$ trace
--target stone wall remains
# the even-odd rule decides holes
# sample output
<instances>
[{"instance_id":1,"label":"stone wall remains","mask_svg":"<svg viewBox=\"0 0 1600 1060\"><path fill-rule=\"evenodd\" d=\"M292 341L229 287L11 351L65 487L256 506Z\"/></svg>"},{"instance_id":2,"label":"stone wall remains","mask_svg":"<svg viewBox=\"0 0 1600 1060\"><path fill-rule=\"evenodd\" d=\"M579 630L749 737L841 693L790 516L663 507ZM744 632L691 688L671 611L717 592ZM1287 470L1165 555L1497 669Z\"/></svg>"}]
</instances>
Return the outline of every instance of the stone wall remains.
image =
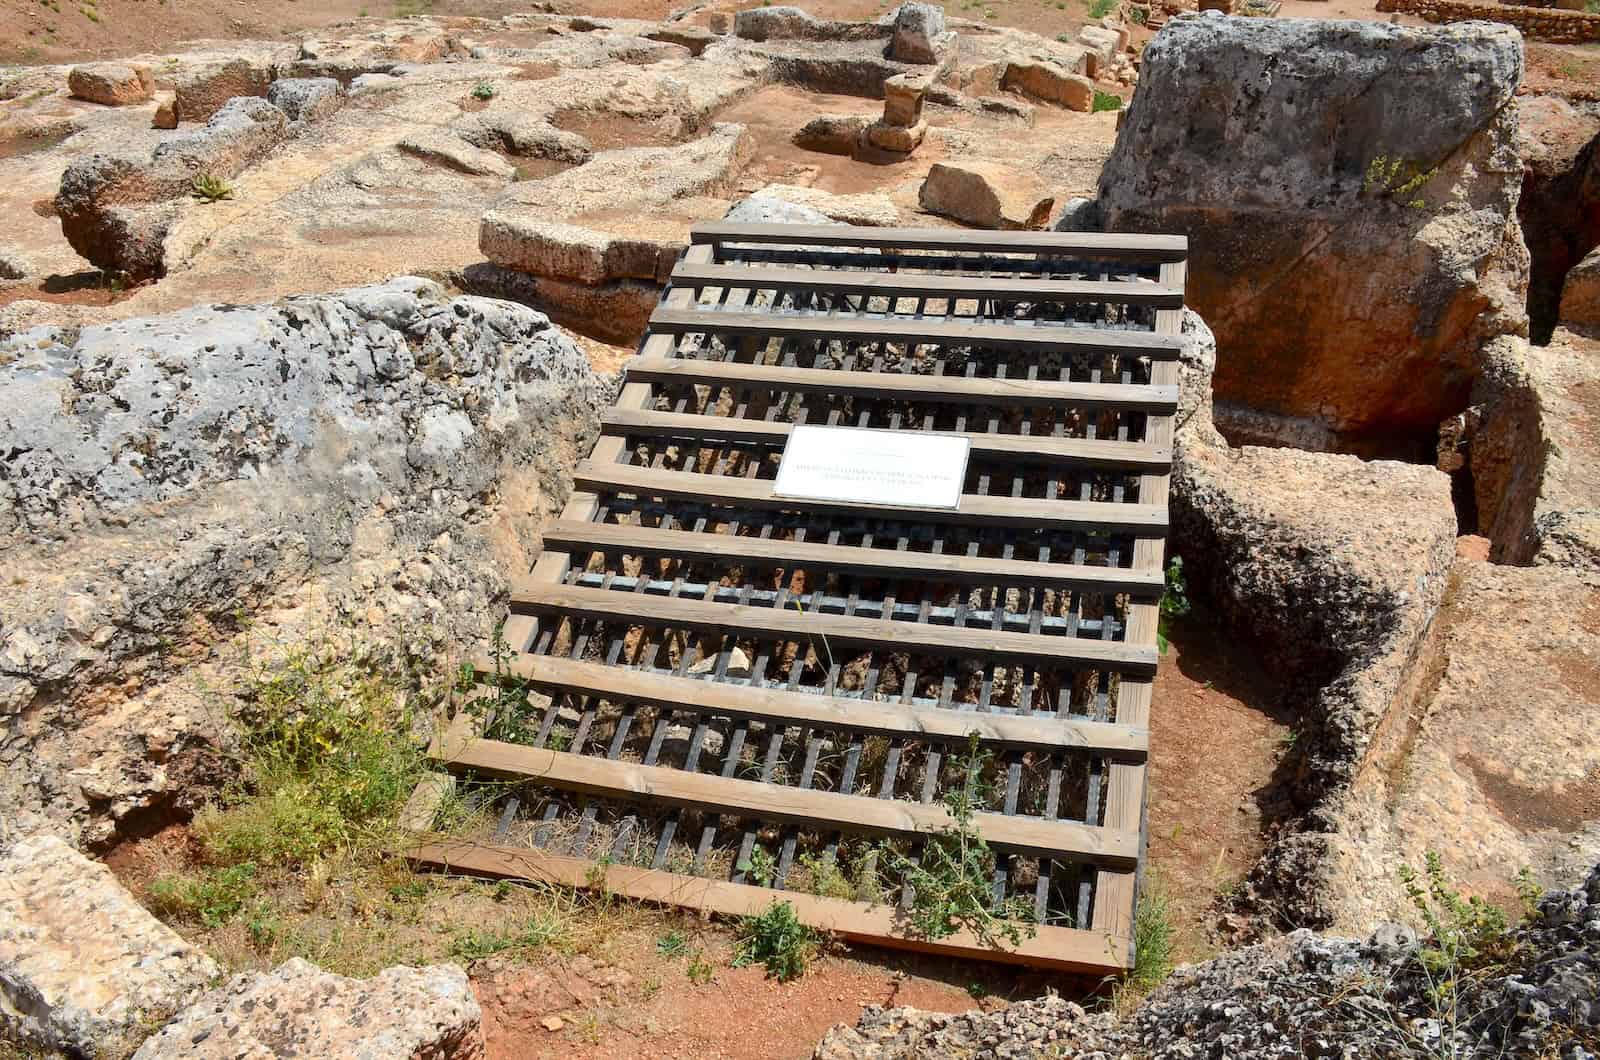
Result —
<instances>
[{"instance_id":1,"label":"stone wall remains","mask_svg":"<svg viewBox=\"0 0 1600 1060\"><path fill-rule=\"evenodd\" d=\"M1494 21L1514 26L1528 39L1552 43L1581 43L1600 42L1600 15L1581 11L1498 3L1476 3L1469 0L1378 0L1377 11L1413 14L1435 24L1475 20Z\"/></svg>"}]
</instances>

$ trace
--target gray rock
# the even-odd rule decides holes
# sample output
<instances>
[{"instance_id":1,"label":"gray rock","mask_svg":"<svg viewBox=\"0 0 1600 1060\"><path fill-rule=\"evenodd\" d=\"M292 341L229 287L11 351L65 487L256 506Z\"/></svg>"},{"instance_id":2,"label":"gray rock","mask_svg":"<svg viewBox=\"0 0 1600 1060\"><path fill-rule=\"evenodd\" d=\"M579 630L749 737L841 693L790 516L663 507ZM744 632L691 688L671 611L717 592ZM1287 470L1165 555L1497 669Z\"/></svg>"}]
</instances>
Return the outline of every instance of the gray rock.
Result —
<instances>
[{"instance_id":1,"label":"gray rock","mask_svg":"<svg viewBox=\"0 0 1600 1060\"><path fill-rule=\"evenodd\" d=\"M245 96L264 97L273 78L272 70L265 65L242 57L208 64L187 73L175 85L175 114L181 122L206 122L231 99Z\"/></svg>"},{"instance_id":2,"label":"gray rock","mask_svg":"<svg viewBox=\"0 0 1600 1060\"><path fill-rule=\"evenodd\" d=\"M206 994L149 1039L134 1055L134 1060L156 1060L179 1055L197 1060L232 1060L237 1057L300 1056L368 1058L427 1058L431 1060L480 1060L485 1050L480 1009L464 971L456 965L389 968L368 980L352 979L323 971L296 957L268 973L244 973Z\"/></svg>"},{"instance_id":3,"label":"gray rock","mask_svg":"<svg viewBox=\"0 0 1600 1060\"><path fill-rule=\"evenodd\" d=\"M167 1018L221 973L215 963L140 906L103 863L90 860L53 835L37 835L17 842L0 857L0 1036L89 1057L124 1055L151 1025Z\"/></svg>"},{"instance_id":4,"label":"gray rock","mask_svg":"<svg viewBox=\"0 0 1600 1060\"><path fill-rule=\"evenodd\" d=\"M946 31L944 9L941 5L915 2L901 4L894 19L890 50L891 58L903 62L925 64L936 63L939 59L939 50L946 45L950 35Z\"/></svg>"},{"instance_id":5,"label":"gray rock","mask_svg":"<svg viewBox=\"0 0 1600 1060\"><path fill-rule=\"evenodd\" d=\"M765 196L758 193L745 198L735 203L724 216L724 220L737 223L776 223L810 225L838 224L815 208L770 196Z\"/></svg>"},{"instance_id":6,"label":"gray rock","mask_svg":"<svg viewBox=\"0 0 1600 1060\"><path fill-rule=\"evenodd\" d=\"M1093 199L1081 197L1074 197L1067 200L1053 227L1056 232L1097 232L1103 230L1098 203Z\"/></svg>"},{"instance_id":7,"label":"gray rock","mask_svg":"<svg viewBox=\"0 0 1600 1060\"><path fill-rule=\"evenodd\" d=\"M148 160L126 155L93 155L76 161L65 170L54 204L64 234L75 250L101 269L139 280L164 275L168 268L166 237L187 206L195 177L204 174L227 180L276 148L289 132L286 114L262 98L242 97L233 99L215 113L203 129L158 143Z\"/></svg>"},{"instance_id":8,"label":"gray rock","mask_svg":"<svg viewBox=\"0 0 1600 1060\"><path fill-rule=\"evenodd\" d=\"M266 99L284 112L291 122L307 122L317 120L335 111L342 105L344 98L341 84L334 78L289 78L273 82L268 88Z\"/></svg>"},{"instance_id":9,"label":"gray rock","mask_svg":"<svg viewBox=\"0 0 1600 1060\"><path fill-rule=\"evenodd\" d=\"M0 280L14 280L26 278L30 273L30 266L27 260L20 251L13 247L0 244Z\"/></svg>"},{"instance_id":10,"label":"gray rock","mask_svg":"<svg viewBox=\"0 0 1600 1060\"><path fill-rule=\"evenodd\" d=\"M1407 435L1430 440L1439 421L1462 408L1485 342L1527 327L1521 299L1529 265L1514 212L1523 171L1516 149L1513 98L1522 73L1521 38L1513 28L1478 21L1424 29L1366 22L1205 17L1175 18L1143 52L1139 87L1100 179L1100 203L1107 230L1181 232L1191 236L1187 299L1211 324L1226 355L1217 376L1217 399L1270 414L1319 422L1337 445Z\"/></svg>"},{"instance_id":11,"label":"gray rock","mask_svg":"<svg viewBox=\"0 0 1600 1060\"><path fill-rule=\"evenodd\" d=\"M102 844L132 815L189 806L228 773L216 750L222 735L187 690L163 691L187 665L171 648L231 628L240 606L258 612L307 592L330 627L364 627L380 638L391 624L407 626L415 643L486 643L508 575L536 551L538 520L566 497L565 469L592 430L602 391L583 353L541 314L519 305L476 297L447 298L437 283L408 276L381 285L257 306L207 306L161 316L76 328L34 328L0 344L0 544L8 577L0 588L0 718L30 717L0 751L0 800L17 826L47 822ZM86 714L78 700L106 681L124 689Z\"/></svg>"}]
</instances>

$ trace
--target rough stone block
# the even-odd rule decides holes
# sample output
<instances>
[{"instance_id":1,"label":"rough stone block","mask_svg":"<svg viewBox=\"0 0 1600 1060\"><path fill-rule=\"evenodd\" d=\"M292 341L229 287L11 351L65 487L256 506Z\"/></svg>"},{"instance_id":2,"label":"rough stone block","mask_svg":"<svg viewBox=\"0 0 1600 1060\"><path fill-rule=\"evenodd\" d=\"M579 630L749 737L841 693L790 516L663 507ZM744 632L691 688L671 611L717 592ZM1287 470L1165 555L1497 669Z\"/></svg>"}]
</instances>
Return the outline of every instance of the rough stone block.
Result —
<instances>
[{"instance_id":1,"label":"rough stone block","mask_svg":"<svg viewBox=\"0 0 1600 1060\"><path fill-rule=\"evenodd\" d=\"M1095 88L1093 82L1089 77L1069 72L1053 63L1042 61L1016 61L1008 64L1002 79L1002 88L1019 92L1037 99L1060 104L1070 109L1085 112L1091 112Z\"/></svg>"},{"instance_id":2,"label":"rough stone block","mask_svg":"<svg viewBox=\"0 0 1600 1060\"><path fill-rule=\"evenodd\" d=\"M123 106L143 102L151 98L154 87L154 78L148 65L115 62L80 64L68 73L69 92L76 98L111 106Z\"/></svg>"},{"instance_id":3,"label":"rough stone block","mask_svg":"<svg viewBox=\"0 0 1600 1060\"><path fill-rule=\"evenodd\" d=\"M884 120L887 124L907 127L915 125L921 120L924 101L931 79L925 75L908 73L894 76L884 82L885 101Z\"/></svg>"},{"instance_id":4,"label":"rough stone block","mask_svg":"<svg viewBox=\"0 0 1600 1060\"><path fill-rule=\"evenodd\" d=\"M849 155L853 153L861 139L868 123L865 118L853 115L824 115L809 120L793 137L794 144L804 149L832 154Z\"/></svg>"},{"instance_id":5,"label":"rough stone block","mask_svg":"<svg viewBox=\"0 0 1600 1060\"><path fill-rule=\"evenodd\" d=\"M1042 189L1038 179L1031 174L996 163L976 162L942 162L933 165L919 192L919 200L924 209L977 226L994 229L1038 229L1045 227L1054 204L1054 197Z\"/></svg>"},{"instance_id":6,"label":"rough stone block","mask_svg":"<svg viewBox=\"0 0 1600 1060\"><path fill-rule=\"evenodd\" d=\"M266 97L270 103L282 110L291 121L298 122L314 121L326 116L339 108L344 100L342 87L335 78L288 78L273 82L268 88Z\"/></svg>"},{"instance_id":7,"label":"rough stone block","mask_svg":"<svg viewBox=\"0 0 1600 1060\"><path fill-rule=\"evenodd\" d=\"M927 125L925 121L919 121L914 125L907 127L880 122L874 123L866 128L866 141L872 146L884 151L908 154L920 146L927 132Z\"/></svg>"},{"instance_id":8,"label":"rough stone block","mask_svg":"<svg viewBox=\"0 0 1600 1060\"><path fill-rule=\"evenodd\" d=\"M192 1060L236 1060L241 1057L301 1056L314 1057L426 1058L430 1060L481 1060L486 1050L479 1006L464 971L455 965L389 968L370 979L352 979L323 971L296 957L268 973L243 973L202 997L151 1038L133 1056L138 1060L183 1056Z\"/></svg>"},{"instance_id":9,"label":"rough stone block","mask_svg":"<svg viewBox=\"0 0 1600 1060\"><path fill-rule=\"evenodd\" d=\"M54 836L40 835L18 841L0 861L0 1038L11 1036L82 1056L121 1055L150 1024L169 1017L220 973L215 963L142 908L102 863L91 860Z\"/></svg>"},{"instance_id":10,"label":"rough stone block","mask_svg":"<svg viewBox=\"0 0 1600 1060\"><path fill-rule=\"evenodd\" d=\"M271 71L244 58L237 58L223 62L209 64L191 73L176 84L175 95L176 115L181 122L203 122L208 120L232 98L243 96L265 97L272 79Z\"/></svg>"},{"instance_id":11,"label":"rough stone block","mask_svg":"<svg viewBox=\"0 0 1600 1060\"><path fill-rule=\"evenodd\" d=\"M939 48L947 37L944 10L940 5L915 2L901 4L896 16L890 47L890 57L900 62L928 64L937 62Z\"/></svg>"}]
</instances>

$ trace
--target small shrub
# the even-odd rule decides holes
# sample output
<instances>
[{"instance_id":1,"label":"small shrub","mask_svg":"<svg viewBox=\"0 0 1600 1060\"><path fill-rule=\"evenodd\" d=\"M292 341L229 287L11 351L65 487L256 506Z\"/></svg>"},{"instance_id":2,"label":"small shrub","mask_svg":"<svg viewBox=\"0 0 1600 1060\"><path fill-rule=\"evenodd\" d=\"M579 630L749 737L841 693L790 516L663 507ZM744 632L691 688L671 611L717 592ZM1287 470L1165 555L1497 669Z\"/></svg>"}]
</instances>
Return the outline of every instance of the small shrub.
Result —
<instances>
[{"instance_id":1,"label":"small shrub","mask_svg":"<svg viewBox=\"0 0 1600 1060\"><path fill-rule=\"evenodd\" d=\"M1421 208L1427 204L1417 193L1437 174L1437 167L1425 169L1418 163L1400 158L1379 155L1370 162L1364 175L1362 189L1364 195L1381 198L1413 208Z\"/></svg>"},{"instance_id":2,"label":"small shrub","mask_svg":"<svg viewBox=\"0 0 1600 1060\"><path fill-rule=\"evenodd\" d=\"M1438 1014L1445 1017L1454 1014L1456 997L1462 978L1501 967L1511 959L1516 947L1510 920L1504 911L1475 895L1465 899L1445 878L1439 854L1430 850L1425 853L1425 868L1420 876L1410 864L1402 864L1397 872L1409 900L1420 914L1428 933L1415 953L1416 962L1426 979L1428 994ZM1515 879L1526 913L1536 908L1540 891L1526 868Z\"/></svg>"},{"instance_id":3,"label":"small shrub","mask_svg":"<svg viewBox=\"0 0 1600 1060\"><path fill-rule=\"evenodd\" d=\"M710 982L714 975L714 966L706 960L700 950L695 950L690 956L685 968L686 976L693 985L704 985Z\"/></svg>"},{"instance_id":4,"label":"small shrub","mask_svg":"<svg viewBox=\"0 0 1600 1060\"><path fill-rule=\"evenodd\" d=\"M1116 111L1121 109L1123 102L1119 95L1105 92L1095 89L1090 113L1096 113L1104 111Z\"/></svg>"},{"instance_id":5,"label":"small shrub","mask_svg":"<svg viewBox=\"0 0 1600 1060\"><path fill-rule=\"evenodd\" d=\"M666 957L676 957L688 952L688 938L683 932L674 930L658 938L656 947L659 954Z\"/></svg>"},{"instance_id":6,"label":"small shrub","mask_svg":"<svg viewBox=\"0 0 1600 1060\"><path fill-rule=\"evenodd\" d=\"M740 922L733 963L734 967L743 967L758 963L765 965L768 976L786 982L802 977L816 950L816 935L800 921L792 905L788 901L775 900L764 912L754 917L744 917Z\"/></svg>"},{"instance_id":7,"label":"small shrub","mask_svg":"<svg viewBox=\"0 0 1600 1060\"><path fill-rule=\"evenodd\" d=\"M987 945L1003 938L1014 946L1036 932L1031 904L1019 897L997 908L992 890L995 856L974 825L974 814L989 802L990 789L985 779L991 756L980 747L978 733L970 734L967 752L959 765L963 782L943 797L953 824L925 841L920 859L914 860L886 845L883 851L913 889L913 899L908 915L911 931L927 939L944 938L965 927Z\"/></svg>"},{"instance_id":8,"label":"small shrub","mask_svg":"<svg viewBox=\"0 0 1600 1060\"><path fill-rule=\"evenodd\" d=\"M1129 979L1138 989L1148 992L1161 983L1173 969L1173 932L1169 901L1159 874L1151 871L1146 874L1135 912L1135 965Z\"/></svg>"},{"instance_id":9,"label":"small shrub","mask_svg":"<svg viewBox=\"0 0 1600 1060\"><path fill-rule=\"evenodd\" d=\"M1150 12L1148 8L1134 6L1130 8L1129 15L1132 22L1142 26L1147 24Z\"/></svg>"},{"instance_id":10,"label":"small shrub","mask_svg":"<svg viewBox=\"0 0 1600 1060\"><path fill-rule=\"evenodd\" d=\"M1089 17L1093 19L1100 19L1110 14L1118 5L1118 0L1088 0L1087 9Z\"/></svg>"},{"instance_id":11,"label":"small shrub","mask_svg":"<svg viewBox=\"0 0 1600 1060\"><path fill-rule=\"evenodd\" d=\"M1161 654L1166 654L1169 648L1169 621L1188 615L1193 608L1187 594L1187 584L1181 556L1173 555L1165 571L1165 585L1159 606L1157 637L1158 647Z\"/></svg>"},{"instance_id":12,"label":"small shrub","mask_svg":"<svg viewBox=\"0 0 1600 1060\"><path fill-rule=\"evenodd\" d=\"M489 82L483 81L476 84L472 90L472 96L476 99L483 101L487 101L494 98L497 94L497 90L493 84Z\"/></svg>"},{"instance_id":13,"label":"small shrub","mask_svg":"<svg viewBox=\"0 0 1600 1060\"><path fill-rule=\"evenodd\" d=\"M210 203L234 198L234 189L231 183L225 179L208 173L201 173L191 180L191 195L202 202Z\"/></svg>"},{"instance_id":14,"label":"small shrub","mask_svg":"<svg viewBox=\"0 0 1600 1060\"><path fill-rule=\"evenodd\" d=\"M737 868L746 874L760 886L769 886L776 875L776 862L772 855L763 847L755 846L749 857L739 862Z\"/></svg>"},{"instance_id":15,"label":"small shrub","mask_svg":"<svg viewBox=\"0 0 1600 1060\"><path fill-rule=\"evenodd\" d=\"M170 875L159 877L149 885L149 897L153 908L159 914L173 915L197 920L208 928L216 928L229 920L256 895L257 866L250 861L195 875Z\"/></svg>"}]
</instances>

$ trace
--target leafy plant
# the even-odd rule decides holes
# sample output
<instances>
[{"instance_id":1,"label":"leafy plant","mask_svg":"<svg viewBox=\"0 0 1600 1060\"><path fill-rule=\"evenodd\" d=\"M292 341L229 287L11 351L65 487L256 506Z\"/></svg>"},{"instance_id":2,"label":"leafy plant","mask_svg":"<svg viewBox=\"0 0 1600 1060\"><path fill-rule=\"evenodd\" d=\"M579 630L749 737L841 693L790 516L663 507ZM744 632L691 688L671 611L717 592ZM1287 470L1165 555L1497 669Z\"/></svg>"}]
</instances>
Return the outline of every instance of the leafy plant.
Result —
<instances>
[{"instance_id":1,"label":"leafy plant","mask_svg":"<svg viewBox=\"0 0 1600 1060\"><path fill-rule=\"evenodd\" d=\"M1095 89L1090 113L1096 113L1104 111L1116 111L1121 109L1123 101L1120 96Z\"/></svg>"},{"instance_id":2,"label":"leafy plant","mask_svg":"<svg viewBox=\"0 0 1600 1060\"><path fill-rule=\"evenodd\" d=\"M533 917L522 930L512 933L481 932L470 930L457 938L451 948L452 955L468 961L480 959L512 949L533 950L545 946L561 936L561 925L554 919Z\"/></svg>"},{"instance_id":3,"label":"leafy plant","mask_svg":"<svg viewBox=\"0 0 1600 1060\"><path fill-rule=\"evenodd\" d=\"M183 916L196 919L209 928L216 928L229 920L245 906L256 893L257 866L252 862L244 862L196 875L171 875L159 877L148 886L151 903L157 913Z\"/></svg>"},{"instance_id":4,"label":"leafy plant","mask_svg":"<svg viewBox=\"0 0 1600 1060\"><path fill-rule=\"evenodd\" d=\"M1430 850L1425 853L1425 868L1420 875L1410 864L1402 864L1397 872L1410 902L1420 915L1428 932L1416 952L1416 961L1426 979L1429 996L1441 1018L1452 1019L1462 978L1504 965L1514 955L1516 944L1509 918L1503 910L1477 896L1463 897L1445 878L1439 853ZM1536 906L1540 891L1526 868L1515 879L1526 911Z\"/></svg>"},{"instance_id":5,"label":"leafy plant","mask_svg":"<svg viewBox=\"0 0 1600 1060\"><path fill-rule=\"evenodd\" d=\"M749 857L739 862L737 868L748 875L761 886L769 886L776 875L776 862L772 855L764 847L754 846Z\"/></svg>"},{"instance_id":6,"label":"leafy plant","mask_svg":"<svg viewBox=\"0 0 1600 1060\"><path fill-rule=\"evenodd\" d=\"M234 188L228 180L209 173L195 175L191 182L191 196L199 200L208 203L234 198Z\"/></svg>"},{"instance_id":7,"label":"leafy plant","mask_svg":"<svg viewBox=\"0 0 1600 1060\"><path fill-rule=\"evenodd\" d=\"M1135 6L1130 8L1129 15L1132 22L1142 26L1147 24L1150 12L1148 8Z\"/></svg>"},{"instance_id":8,"label":"leafy plant","mask_svg":"<svg viewBox=\"0 0 1600 1060\"><path fill-rule=\"evenodd\" d=\"M667 957L677 957L688 951L688 938L683 932L675 930L658 937L656 945L657 951L660 955Z\"/></svg>"},{"instance_id":9,"label":"leafy plant","mask_svg":"<svg viewBox=\"0 0 1600 1060\"><path fill-rule=\"evenodd\" d=\"M841 870L836 856L829 852L802 854L798 859L799 865L808 876L810 882L809 891L819 896L846 899L856 898L856 889Z\"/></svg>"},{"instance_id":10,"label":"leafy plant","mask_svg":"<svg viewBox=\"0 0 1600 1060\"><path fill-rule=\"evenodd\" d=\"M476 99L483 101L487 101L494 98L497 94L497 90L492 83L485 81L480 81L474 87L471 94Z\"/></svg>"},{"instance_id":11,"label":"leafy plant","mask_svg":"<svg viewBox=\"0 0 1600 1060\"><path fill-rule=\"evenodd\" d=\"M1110 14L1118 6L1118 0L1088 0L1087 11L1090 18L1095 19L1100 19Z\"/></svg>"},{"instance_id":12,"label":"leafy plant","mask_svg":"<svg viewBox=\"0 0 1600 1060\"><path fill-rule=\"evenodd\" d=\"M1385 198L1393 202L1415 208L1422 208L1426 202L1420 197L1414 197L1437 173L1437 167L1424 169L1417 163L1394 157L1379 155L1369 163L1363 179L1362 191L1364 195Z\"/></svg>"},{"instance_id":13,"label":"leafy plant","mask_svg":"<svg viewBox=\"0 0 1600 1060\"><path fill-rule=\"evenodd\" d=\"M714 975L715 968L710 962L705 960L700 950L695 950L690 956L685 969L686 975L690 982L696 985L704 985L710 982Z\"/></svg>"},{"instance_id":14,"label":"leafy plant","mask_svg":"<svg viewBox=\"0 0 1600 1060\"><path fill-rule=\"evenodd\" d=\"M793 906L787 901L776 900L758 916L741 918L734 954L733 967L743 967L758 963L765 965L768 976L786 982L802 977L816 950L818 936L801 922Z\"/></svg>"},{"instance_id":15,"label":"leafy plant","mask_svg":"<svg viewBox=\"0 0 1600 1060\"><path fill-rule=\"evenodd\" d=\"M953 823L924 843L921 858L914 860L887 845L883 851L912 889L913 899L908 914L911 930L925 939L939 939L966 928L986 944L995 944L1001 937L1014 946L1036 933L1031 905L1019 898L997 907L991 888L996 858L974 825L975 813L987 804L991 792L985 777L991 755L980 746L978 733L970 733L967 751L958 764L962 782L944 794L943 801Z\"/></svg>"},{"instance_id":16,"label":"leafy plant","mask_svg":"<svg viewBox=\"0 0 1600 1060\"><path fill-rule=\"evenodd\" d=\"M1165 585L1159 606L1157 637L1158 647L1161 654L1166 654L1170 646L1168 631L1170 620L1188 615L1193 608L1187 594L1187 584L1181 556L1173 555L1165 572Z\"/></svg>"}]
</instances>

